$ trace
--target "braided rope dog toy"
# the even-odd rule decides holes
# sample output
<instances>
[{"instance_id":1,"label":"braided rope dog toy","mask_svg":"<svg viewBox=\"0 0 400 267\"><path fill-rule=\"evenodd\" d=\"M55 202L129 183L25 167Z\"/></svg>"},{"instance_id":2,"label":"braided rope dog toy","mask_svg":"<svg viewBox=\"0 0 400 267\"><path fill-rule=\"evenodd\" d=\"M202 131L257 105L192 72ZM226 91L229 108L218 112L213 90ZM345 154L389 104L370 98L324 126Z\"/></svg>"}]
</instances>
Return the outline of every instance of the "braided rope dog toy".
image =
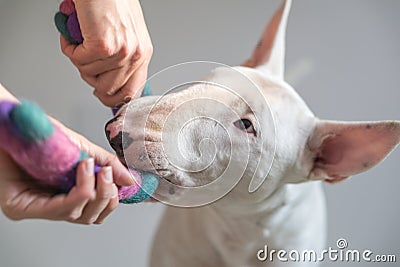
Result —
<instances>
[{"instance_id":1,"label":"braided rope dog toy","mask_svg":"<svg viewBox=\"0 0 400 267\"><path fill-rule=\"evenodd\" d=\"M19 103L8 101L0 101L0 148L5 150L13 159L17 164L35 179L41 183L59 190L61 192L69 192L76 182L77 165L88 156L85 152L80 150L60 128L51 122L43 110L37 105L28 101L23 101ZM145 172L129 169L135 180L135 184L131 186L125 186L119 187L118 195L120 203L130 204L142 202L149 198L155 191L158 186L158 178L153 174ZM55 15L55 22L58 29L62 35L72 43L77 44L82 43L83 39L80 30L74 6L72 0L66 0L61 3L59 12ZM143 91L142 96L151 94L150 86L147 83ZM96 165L94 171L96 175L100 171L101 166Z\"/></svg>"}]
</instances>

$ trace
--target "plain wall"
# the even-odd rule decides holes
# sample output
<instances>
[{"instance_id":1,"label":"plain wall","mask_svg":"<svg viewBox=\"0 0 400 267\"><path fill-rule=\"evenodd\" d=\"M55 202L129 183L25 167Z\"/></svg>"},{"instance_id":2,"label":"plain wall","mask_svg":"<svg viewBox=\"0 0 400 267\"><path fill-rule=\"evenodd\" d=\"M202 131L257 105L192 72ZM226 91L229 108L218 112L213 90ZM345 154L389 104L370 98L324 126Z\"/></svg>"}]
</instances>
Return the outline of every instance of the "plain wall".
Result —
<instances>
[{"instance_id":1,"label":"plain wall","mask_svg":"<svg viewBox=\"0 0 400 267\"><path fill-rule=\"evenodd\" d=\"M288 26L287 51L287 77L319 118L343 120L400 120L400 108L398 103L400 98L400 16L400 0L304 0L295 1ZM91 95L91 89L80 78L78 73L60 51L53 16L58 7L58 1L42 0L0 0L0 82L18 97L36 100L52 115L98 144L108 148L102 127L110 117L110 112ZM145 204L132 206L122 206L101 226L81 226L65 223L34 220L15 222L10 221L0 213L0 266L8 267L25 266L52 267L87 266L108 267L114 265L145 266L153 234L162 210L162 204ZM224 0L155 1L147 0L142 3L154 46L154 54L150 69L150 74L177 63L194 60L210 60L232 65L238 64L247 58L266 24L279 2L275 0L240 1ZM400 170L400 150L396 150L381 164L372 170L336 185L326 185L329 221L329 241L327 245L336 248L337 238L346 238L351 249L370 249L376 253L395 254L400 262L399 206ZM323 266L334 266L327 261ZM335 266L345 266L344 262Z\"/></svg>"}]
</instances>

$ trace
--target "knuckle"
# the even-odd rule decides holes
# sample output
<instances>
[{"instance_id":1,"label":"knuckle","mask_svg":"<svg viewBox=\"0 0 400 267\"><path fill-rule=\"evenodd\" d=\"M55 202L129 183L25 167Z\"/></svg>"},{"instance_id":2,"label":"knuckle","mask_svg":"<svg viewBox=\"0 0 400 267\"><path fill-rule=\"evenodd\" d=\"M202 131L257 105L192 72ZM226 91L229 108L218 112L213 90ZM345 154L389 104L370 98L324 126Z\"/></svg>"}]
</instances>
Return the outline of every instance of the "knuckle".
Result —
<instances>
[{"instance_id":1,"label":"knuckle","mask_svg":"<svg viewBox=\"0 0 400 267\"><path fill-rule=\"evenodd\" d=\"M147 58L151 58L153 54L154 50L153 46L152 44L148 46L146 51L145 56Z\"/></svg>"},{"instance_id":2,"label":"knuckle","mask_svg":"<svg viewBox=\"0 0 400 267\"><path fill-rule=\"evenodd\" d=\"M81 79L85 81L87 83L89 83L89 80L84 72L80 71L80 75Z\"/></svg>"},{"instance_id":3,"label":"knuckle","mask_svg":"<svg viewBox=\"0 0 400 267\"><path fill-rule=\"evenodd\" d=\"M135 54L134 58L137 60L139 60L143 58L146 53L146 49L141 45L139 45L136 47Z\"/></svg>"},{"instance_id":4,"label":"knuckle","mask_svg":"<svg viewBox=\"0 0 400 267\"><path fill-rule=\"evenodd\" d=\"M106 189L102 190L102 192L99 192L98 197L99 200L110 200L110 201L109 205L113 205L113 204L117 198L118 194L118 189L116 185L114 184L109 185Z\"/></svg>"},{"instance_id":5,"label":"knuckle","mask_svg":"<svg viewBox=\"0 0 400 267\"><path fill-rule=\"evenodd\" d=\"M96 84L95 87L96 96L100 98L101 99L105 99L106 96L105 95L107 91L108 88L101 84Z\"/></svg>"},{"instance_id":6,"label":"knuckle","mask_svg":"<svg viewBox=\"0 0 400 267\"><path fill-rule=\"evenodd\" d=\"M61 46L61 50L63 54L69 58L70 58L70 54L68 52L68 48L67 50L66 46Z\"/></svg>"},{"instance_id":7,"label":"knuckle","mask_svg":"<svg viewBox=\"0 0 400 267\"><path fill-rule=\"evenodd\" d=\"M3 214L9 219L13 221L17 221L22 220L22 218L19 213L13 207L5 205L7 206L3 207L2 208Z\"/></svg>"},{"instance_id":8,"label":"knuckle","mask_svg":"<svg viewBox=\"0 0 400 267\"><path fill-rule=\"evenodd\" d=\"M148 44L150 45L142 45L138 46L137 51L138 56L144 60L148 60L147 61L152 57L154 49L152 44Z\"/></svg>"},{"instance_id":9,"label":"knuckle","mask_svg":"<svg viewBox=\"0 0 400 267\"><path fill-rule=\"evenodd\" d=\"M96 97L102 102L108 98L108 97L102 90L97 87L94 86L93 85L94 89L92 93L95 97Z\"/></svg>"},{"instance_id":10,"label":"knuckle","mask_svg":"<svg viewBox=\"0 0 400 267\"><path fill-rule=\"evenodd\" d=\"M63 54L64 55L68 57L69 57L69 56L66 51L66 49L62 47L61 50Z\"/></svg>"},{"instance_id":11,"label":"knuckle","mask_svg":"<svg viewBox=\"0 0 400 267\"><path fill-rule=\"evenodd\" d=\"M94 188L93 190L91 189L84 189L79 192L79 196L81 200L88 201L94 197Z\"/></svg>"},{"instance_id":12,"label":"knuckle","mask_svg":"<svg viewBox=\"0 0 400 267\"><path fill-rule=\"evenodd\" d=\"M104 201L112 198L113 196L113 192L110 190L106 190L102 192L97 193L99 194L98 195L97 199L101 201Z\"/></svg>"},{"instance_id":13,"label":"knuckle","mask_svg":"<svg viewBox=\"0 0 400 267\"><path fill-rule=\"evenodd\" d=\"M70 60L73 65L79 70L81 66L78 61L77 58L74 57L70 55L67 55L67 56Z\"/></svg>"},{"instance_id":14,"label":"knuckle","mask_svg":"<svg viewBox=\"0 0 400 267\"><path fill-rule=\"evenodd\" d=\"M111 211L115 210L118 206L119 202L118 193L118 189L116 185L113 185L114 188L113 193L113 197L111 199L109 204L107 208L110 212Z\"/></svg>"},{"instance_id":15,"label":"knuckle","mask_svg":"<svg viewBox=\"0 0 400 267\"><path fill-rule=\"evenodd\" d=\"M115 53L115 48L109 44L110 43L105 40L100 40L98 44L96 49L99 54L106 57L110 57L114 55Z\"/></svg>"},{"instance_id":16,"label":"knuckle","mask_svg":"<svg viewBox=\"0 0 400 267\"><path fill-rule=\"evenodd\" d=\"M83 80L91 86L93 86L94 88L95 85L93 81L94 80L90 78L92 77L86 74L88 73L83 72L85 71L79 70L80 72L80 76L82 80Z\"/></svg>"},{"instance_id":17,"label":"knuckle","mask_svg":"<svg viewBox=\"0 0 400 267\"><path fill-rule=\"evenodd\" d=\"M68 211L66 216L67 220L73 221L77 221L81 216L81 212L77 210L73 209L75 210Z\"/></svg>"},{"instance_id":18,"label":"knuckle","mask_svg":"<svg viewBox=\"0 0 400 267\"><path fill-rule=\"evenodd\" d=\"M85 220L85 224L90 225L95 223L97 219L97 217L90 217L92 218L87 218L89 219Z\"/></svg>"},{"instance_id":19,"label":"knuckle","mask_svg":"<svg viewBox=\"0 0 400 267\"><path fill-rule=\"evenodd\" d=\"M124 59L129 57L132 53L133 52L133 48L127 44L126 44L122 46L119 52L120 57Z\"/></svg>"},{"instance_id":20,"label":"knuckle","mask_svg":"<svg viewBox=\"0 0 400 267\"><path fill-rule=\"evenodd\" d=\"M82 220L84 221L79 221L80 224L85 225L91 225L92 223L88 220Z\"/></svg>"},{"instance_id":21,"label":"knuckle","mask_svg":"<svg viewBox=\"0 0 400 267\"><path fill-rule=\"evenodd\" d=\"M22 213L20 208L18 208L18 203L19 203L18 199L17 199L13 198L15 199L10 199L1 203L0 202L0 207L4 215L9 219L13 221L18 221L23 219L23 213Z\"/></svg>"},{"instance_id":22,"label":"knuckle","mask_svg":"<svg viewBox=\"0 0 400 267\"><path fill-rule=\"evenodd\" d=\"M112 211L114 211L118 206L119 202L117 197L115 197L111 202L109 206L109 210Z\"/></svg>"},{"instance_id":23,"label":"knuckle","mask_svg":"<svg viewBox=\"0 0 400 267\"><path fill-rule=\"evenodd\" d=\"M149 62L151 57L152 57L153 51L153 49L152 45L148 46L138 45L132 57L131 56L130 65L133 66L138 66L143 63Z\"/></svg>"},{"instance_id":24,"label":"knuckle","mask_svg":"<svg viewBox=\"0 0 400 267\"><path fill-rule=\"evenodd\" d=\"M77 68L81 76L83 75L87 76L91 75L89 76L94 76L89 69L88 65L83 65L81 66L77 66Z\"/></svg>"},{"instance_id":25,"label":"knuckle","mask_svg":"<svg viewBox=\"0 0 400 267\"><path fill-rule=\"evenodd\" d=\"M94 198L95 190L94 188L82 188L79 190L78 197L79 199L82 203L85 202L89 201ZM82 212L76 209L78 209L81 207L73 207L71 211L71 212L75 211L76 212ZM86 177L86 179L94 179L94 177Z\"/></svg>"}]
</instances>

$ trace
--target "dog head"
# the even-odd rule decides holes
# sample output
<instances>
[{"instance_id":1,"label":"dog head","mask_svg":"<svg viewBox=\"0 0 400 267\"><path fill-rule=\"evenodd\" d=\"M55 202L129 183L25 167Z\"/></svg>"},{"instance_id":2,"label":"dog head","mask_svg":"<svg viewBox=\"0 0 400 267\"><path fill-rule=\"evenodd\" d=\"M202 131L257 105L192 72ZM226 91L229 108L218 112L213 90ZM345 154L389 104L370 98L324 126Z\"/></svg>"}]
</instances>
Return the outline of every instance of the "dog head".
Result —
<instances>
[{"instance_id":1,"label":"dog head","mask_svg":"<svg viewBox=\"0 0 400 267\"><path fill-rule=\"evenodd\" d=\"M338 182L352 175L365 171L379 163L400 142L400 122L392 121L370 122L344 122L321 120L314 115L293 88L284 81L285 33L291 2L287 0L281 5L266 28L250 59L240 66L234 67L221 67L214 70L201 82L193 83L184 90L162 96L143 97L133 101L121 108L114 119L105 126L110 143L122 161L136 168L156 173L170 184L165 187L171 196L176 192L174 185L184 188L207 188L196 195L192 193L188 194L190 199L196 199L207 194L214 200L233 189L243 195L253 192L264 196L284 183L296 183L312 180L324 180L328 182Z\"/></svg>"}]
</instances>

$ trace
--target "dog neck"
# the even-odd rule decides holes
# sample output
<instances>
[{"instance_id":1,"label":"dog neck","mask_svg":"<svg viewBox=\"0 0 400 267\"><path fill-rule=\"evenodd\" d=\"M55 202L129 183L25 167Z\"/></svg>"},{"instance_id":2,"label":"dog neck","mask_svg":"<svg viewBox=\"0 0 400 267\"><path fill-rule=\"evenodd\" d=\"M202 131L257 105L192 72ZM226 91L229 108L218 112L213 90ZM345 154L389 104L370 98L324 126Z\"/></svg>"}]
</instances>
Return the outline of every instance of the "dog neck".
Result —
<instances>
[{"instance_id":1,"label":"dog neck","mask_svg":"<svg viewBox=\"0 0 400 267\"><path fill-rule=\"evenodd\" d=\"M280 179L272 174L278 171L273 167L269 175L263 185L259 189L254 192L250 193L248 189L250 178L243 178L230 192L220 199L208 206L217 211L224 211L223 213L227 216L233 218L237 216L260 214L268 214L285 205L285 203L293 202L294 199L298 199L299 197L308 186L309 182L303 183L287 183L287 181L305 181L305 177L300 177L294 178L296 174L289 173Z\"/></svg>"},{"instance_id":2,"label":"dog neck","mask_svg":"<svg viewBox=\"0 0 400 267\"><path fill-rule=\"evenodd\" d=\"M266 243L265 238L273 242L280 233L298 227L302 227L306 228L309 223L309 217L297 216L308 210L312 204L317 202L322 206L326 203L321 203L321 184L320 180L298 184L284 184L275 188L274 190L264 191L262 187L257 192L240 195L236 192L232 191L227 195L221 199L209 205L199 208L195 211L198 215L196 220L202 220L201 224L209 225L208 229L214 229L209 239L215 239L215 242L227 242L233 244L254 244L261 240Z\"/></svg>"}]
</instances>

